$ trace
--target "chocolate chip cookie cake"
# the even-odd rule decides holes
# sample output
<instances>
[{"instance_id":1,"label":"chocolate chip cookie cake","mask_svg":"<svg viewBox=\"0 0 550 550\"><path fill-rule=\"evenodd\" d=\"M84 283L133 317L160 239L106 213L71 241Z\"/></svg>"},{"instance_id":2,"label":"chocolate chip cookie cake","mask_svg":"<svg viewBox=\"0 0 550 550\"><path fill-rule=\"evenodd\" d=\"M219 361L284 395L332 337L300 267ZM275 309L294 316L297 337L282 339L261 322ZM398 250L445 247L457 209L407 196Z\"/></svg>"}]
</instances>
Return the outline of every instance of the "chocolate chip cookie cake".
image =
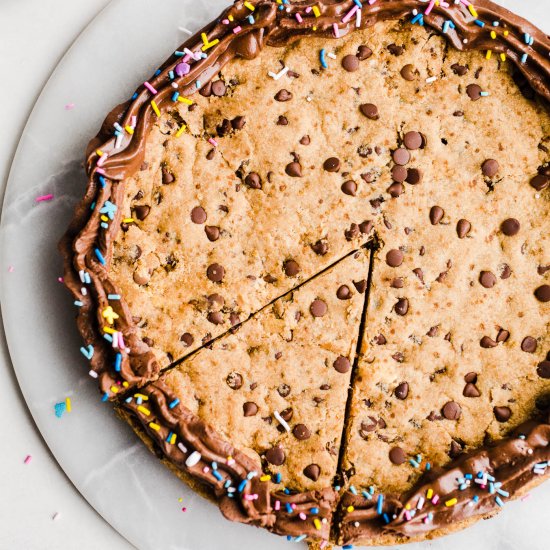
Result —
<instances>
[{"instance_id":1,"label":"chocolate chip cookie cake","mask_svg":"<svg viewBox=\"0 0 550 550\"><path fill-rule=\"evenodd\" d=\"M396 544L444 535L491 516L546 478L550 465L550 38L526 21L489 1L335 0L293 2L288 0L239 0L210 25L182 45L127 102L111 111L87 152L88 188L60 245L65 262L65 282L75 298L82 349L103 397L169 469L195 490L216 503L226 518L261 527L315 547Z\"/></svg>"}]
</instances>

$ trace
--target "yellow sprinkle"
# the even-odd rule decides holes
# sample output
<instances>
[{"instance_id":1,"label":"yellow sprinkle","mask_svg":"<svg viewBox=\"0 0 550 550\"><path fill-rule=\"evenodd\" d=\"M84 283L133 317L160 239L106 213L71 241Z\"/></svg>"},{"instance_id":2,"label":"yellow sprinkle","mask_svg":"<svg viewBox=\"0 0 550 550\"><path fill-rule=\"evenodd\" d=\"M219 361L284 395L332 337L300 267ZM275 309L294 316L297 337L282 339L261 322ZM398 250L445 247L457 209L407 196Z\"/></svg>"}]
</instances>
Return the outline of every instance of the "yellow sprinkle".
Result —
<instances>
[{"instance_id":1,"label":"yellow sprinkle","mask_svg":"<svg viewBox=\"0 0 550 550\"><path fill-rule=\"evenodd\" d=\"M347 507L347 512L350 513L354 511L355 510L354 506L351 505Z\"/></svg>"},{"instance_id":2,"label":"yellow sprinkle","mask_svg":"<svg viewBox=\"0 0 550 550\"><path fill-rule=\"evenodd\" d=\"M122 384L122 385L124 388L128 388L129 387L129 383L127 381L123 381Z\"/></svg>"},{"instance_id":3,"label":"yellow sprinkle","mask_svg":"<svg viewBox=\"0 0 550 550\"><path fill-rule=\"evenodd\" d=\"M178 96L178 101L184 103L188 105L192 105L194 102L191 100L187 98L182 96Z\"/></svg>"},{"instance_id":4,"label":"yellow sprinkle","mask_svg":"<svg viewBox=\"0 0 550 550\"><path fill-rule=\"evenodd\" d=\"M176 437L177 438L176 434L172 434L169 441L170 444L174 445L176 441Z\"/></svg>"},{"instance_id":5,"label":"yellow sprinkle","mask_svg":"<svg viewBox=\"0 0 550 550\"><path fill-rule=\"evenodd\" d=\"M178 502L182 502L184 500L180 497L178 500Z\"/></svg>"},{"instance_id":6,"label":"yellow sprinkle","mask_svg":"<svg viewBox=\"0 0 550 550\"><path fill-rule=\"evenodd\" d=\"M496 35L497 36L495 31L493 29L490 34L490 35L492 39L496 39Z\"/></svg>"},{"instance_id":7,"label":"yellow sprinkle","mask_svg":"<svg viewBox=\"0 0 550 550\"><path fill-rule=\"evenodd\" d=\"M119 315L113 310L112 306L108 306L102 311L102 315L107 321L111 326L113 324L115 320L119 318Z\"/></svg>"},{"instance_id":8,"label":"yellow sprinkle","mask_svg":"<svg viewBox=\"0 0 550 550\"><path fill-rule=\"evenodd\" d=\"M487 50L486 55L486 59L491 59L492 54L492 50Z\"/></svg>"},{"instance_id":9,"label":"yellow sprinkle","mask_svg":"<svg viewBox=\"0 0 550 550\"><path fill-rule=\"evenodd\" d=\"M132 218L124 218L123 221L123 223L133 223L136 221Z\"/></svg>"},{"instance_id":10,"label":"yellow sprinkle","mask_svg":"<svg viewBox=\"0 0 550 550\"><path fill-rule=\"evenodd\" d=\"M97 149L96 152L97 155L101 157L102 155L103 157L104 152L99 149Z\"/></svg>"},{"instance_id":11,"label":"yellow sprinkle","mask_svg":"<svg viewBox=\"0 0 550 550\"><path fill-rule=\"evenodd\" d=\"M134 130L131 126L127 125L126 124L125 129L127 132L128 133L132 135L133 133L134 135Z\"/></svg>"},{"instance_id":12,"label":"yellow sprinkle","mask_svg":"<svg viewBox=\"0 0 550 550\"><path fill-rule=\"evenodd\" d=\"M216 39L215 40L211 42L206 44L201 48L203 52L210 48L214 46L220 42L218 41L220 40Z\"/></svg>"},{"instance_id":13,"label":"yellow sprinkle","mask_svg":"<svg viewBox=\"0 0 550 550\"><path fill-rule=\"evenodd\" d=\"M506 60L506 54L502 53L500 55L501 60L504 61Z\"/></svg>"},{"instance_id":14,"label":"yellow sprinkle","mask_svg":"<svg viewBox=\"0 0 550 550\"><path fill-rule=\"evenodd\" d=\"M445 506L449 507L453 506L458 502L457 498L453 498L445 502Z\"/></svg>"},{"instance_id":15,"label":"yellow sprinkle","mask_svg":"<svg viewBox=\"0 0 550 550\"><path fill-rule=\"evenodd\" d=\"M250 11L254 11L255 9L255 8L250 2L246 1L244 2L244 6L248 8Z\"/></svg>"},{"instance_id":16,"label":"yellow sprinkle","mask_svg":"<svg viewBox=\"0 0 550 550\"><path fill-rule=\"evenodd\" d=\"M228 18L228 20L232 22L234 19L233 15L229 15Z\"/></svg>"},{"instance_id":17,"label":"yellow sprinkle","mask_svg":"<svg viewBox=\"0 0 550 550\"><path fill-rule=\"evenodd\" d=\"M270 480L271 478L271 476L267 474L265 475L264 475L260 477L260 481L265 482Z\"/></svg>"},{"instance_id":18,"label":"yellow sprinkle","mask_svg":"<svg viewBox=\"0 0 550 550\"><path fill-rule=\"evenodd\" d=\"M316 31L317 29L317 27L315 26L311 28L313 29L311 30Z\"/></svg>"},{"instance_id":19,"label":"yellow sprinkle","mask_svg":"<svg viewBox=\"0 0 550 550\"><path fill-rule=\"evenodd\" d=\"M133 394L135 398L140 398L145 401L149 400L148 399L148 396L140 393Z\"/></svg>"},{"instance_id":20,"label":"yellow sprinkle","mask_svg":"<svg viewBox=\"0 0 550 550\"><path fill-rule=\"evenodd\" d=\"M160 116L160 111L155 101L153 100L151 101L151 105L153 109L153 110L157 116Z\"/></svg>"},{"instance_id":21,"label":"yellow sprinkle","mask_svg":"<svg viewBox=\"0 0 550 550\"><path fill-rule=\"evenodd\" d=\"M411 505L409 504L408 504L404 507L408 510L409 510L411 509Z\"/></svg>"},{"instance_id":22,"label":"yellow sprinkle","mask_svg":"<svg viewBox=\"0 0 550 550\"><path fill-rule=\"evenodd\" d=\"M478 18L478 14L476 10L472 4L471 3L468 7L469 10L473 17Z\"/></svg>"},{"instance_id":23,"label":"yellow sprinkle","mask_svg":"<svg viewBox=\"0 0 550 550\"><path fill-rule=\"evenodd\" d=\"M119 390L119 388L117 386L113 385L110 389L113 394L117 394Z\"/></svg>"},{"instance_id":24,"label":"yellow sprinkle","mask_svg":"<svg viewBox=\"0 0 550 550\"><path fill-rule=\"evenodd\" d=\"M321 523L319 519L318 518L314 518L313 522L316 529L319 530L321 529Z\"/></svg>"},{"instance_id":25,"label":"yellow sprinkle","mask_svg":"<svg viewBox=\"0 0 550 550\"><path fill-rule=\"evenodd\" d=\"M185 124L182 124L182 125L178 130L175 135L176 137L180 137L183 134L187 127Z\"/></svg>"},{"instance_id":26,"label":"yellow sprinkle","mask_svg":"<svg viewBox=\"0 0 550 550\"><path fill-rule=\"evenodd\" d=\"M427 490L426 497L429 499L431 499L433 495L433 488L432 490L431 488Z\"/></svg>"},{"instance_id":27,"label":"yellow sprinkle","mask_svg":"<svg viewBox=\"0 0 550 550\"><path fill-rule=\"evenodd\" d=\"M117 331L110 327L104 326L106 327L103 327L104 332L109 334L113 334Z\"/></svg>"},{"instance_id":28,"label":"yellow sprinkle","mask_svg":"<svg viewBox=\"0 0 550 550\"><path fill-rule=\"evenodd\" d=\"M208 38L206 34L207 33L201 33L201 38L204 44L208 44Z\"/></svg>"},{"instance_id":29,"label":"yellow sprinkle","mask_svg":"<svg viewBox=\"0 0 550 550\"><path fill-rule=\"evenodd\" d=\"M151 414L150 410L149 410L145 407L141 405L140 404L137 408L137 410L141 412L145 415L148 416Z\"/></svg>"},{"instance_id":30,"label":"yellow sprinkle","mask_svg":"<svg viewBox=\"0 0 550 550\"><path fill-rule=\"evenodd\" d=\"M66 399L66 408L67 412L71 412L71 400L68 396Z\"/></svg>"},{"instance_id":31,"label":"yellow sprinkle","mask_svg":"<svg viewBox=\"0 0 550 550\"><path fill-rule=\"evenodd\" d=\"M320 11L318 7L316 5L312 7L312 10L316 18L320 16Z\"/></svg>"},{"instance_id":32,"label":"yellow sprinkle","mask_svg":"<svg viewBox=\"0 0 550 550\"><path fill-rule=\"evenodd\" d=\"M153 422L151 422L150 424L149 422L149 427L154 430L157 431L161 430L160 429L160 425L157 424Z\"/></svg>"},{"instance_id":33,"label":"yellow sprinkle","mask_svg":"<svg viewBox=\"0 0 550 550\"><path fill-rule=\"evenodd\" d=\"M101 219L102 221L107 222L109 221L109 218L107 216L103 215L102 214Z\"/></svg>"},{"instance_id":34,"label":"yellow sprinkle","mask_svg":"<svg viewBox=\"0 0 550 550\"><path fill-rule=\"evenodd\" d=\"M507 30L505 30L503 34L504 34L505 38L506 37L509 35L509 31Z\"/></svg>"}]
</instances>

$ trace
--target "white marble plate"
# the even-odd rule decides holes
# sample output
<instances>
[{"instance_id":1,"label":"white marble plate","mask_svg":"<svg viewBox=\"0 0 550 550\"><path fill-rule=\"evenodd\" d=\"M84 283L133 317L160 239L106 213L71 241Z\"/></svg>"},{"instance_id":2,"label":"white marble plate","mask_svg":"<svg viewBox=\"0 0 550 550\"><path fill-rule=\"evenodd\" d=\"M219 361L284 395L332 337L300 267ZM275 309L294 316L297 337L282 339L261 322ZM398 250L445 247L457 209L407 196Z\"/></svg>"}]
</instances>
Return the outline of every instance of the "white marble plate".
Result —
<instances>
[{"instance_id":1,"label":"white marble plate","mask_svg":"<svg viewBox=\"0 0 550 550\"><path fill-rule=\"evenodd\" d=\"M81 163L85 146L112 106L125 100L186 37L180 26L194 31L217 15L227 0L114 0L78 39L52 75L31 116L23 136L11 172L2 213L0 272L2 309L11 358L28 405L43 436L63 469L88 502L129 541L141 549L188 550L260 548L266 550L284 548L287 540L257 529L223 521L217 508L196 495L159 464L126 426L113 416L110 405L101 403L94 381L89 378L87 364L79 350L81 343L74 324L72 300L57 279L61 272L61 262L55 247L71 216L74 204L84 191L85 179ZM522 503L510 503L498 518L442 540L420 546L440 550L529 548L533 550L548 548L550 482ZM510 0L502 4L519 11L550 31L550 0L527 2ZM68 397L72 399L72 411L57 419L53 405ZM35 203L35 197L53 192L54 201ZM74 110L64 110L68 103L74 103Z\"/></svg>"}]
</instances>

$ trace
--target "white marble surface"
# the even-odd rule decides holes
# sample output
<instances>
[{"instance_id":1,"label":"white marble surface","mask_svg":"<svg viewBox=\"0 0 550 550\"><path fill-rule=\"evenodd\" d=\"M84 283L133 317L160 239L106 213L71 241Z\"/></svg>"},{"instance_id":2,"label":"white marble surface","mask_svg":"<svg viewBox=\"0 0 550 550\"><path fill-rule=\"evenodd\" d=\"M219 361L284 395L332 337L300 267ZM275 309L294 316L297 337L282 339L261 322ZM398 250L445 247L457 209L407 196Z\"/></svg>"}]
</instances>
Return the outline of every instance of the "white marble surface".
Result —
<instances>
[{"instance_id":1,"label":"white marble surface","mask_svg":"<svg viewBox=\"0 0 550 550\"><path fill-rule=\"evenodd\" d=\"M52 67L52 63L87 20L104 5L109 4L69 52L48 83L30 119L13 166L3 211L0 265L2 307L11 356L25 396L41 433L65 472L94 508L137 547L187 550L249 547L269 550L284 547L285 541L255 529L219 521L219 512L172 478L112 414L108 406L100 403L79 350L80 342L72 321L71 301L56 280L61 267L54 246L65 226L76 198L82 194L84 182L80 162L86 141L111 106L124 99L184 37L178 26L195 29L218 12L225 0L82 0L72 5L62 0L49 0L47 7L37 0L0 1L0 75L15 71L18 79L0 88L3 126L0 165L4 175L23 117ZM0 466L4 466L0 490L3 497L0 501L0 548L96 548L104 544L113 549L130 547L88 507L55 466L23 406L4 346L1 361L3 388L0 410L3 420ZM550 484L535 491L526 502L509 504L499 518L443 540L421 545L437 550L458 550L469 544L473 549L546 548L550 530L546 517L550 498ZM501 3L526 15L550 31L550 0L528 2L509 0ZM70 395L74 410L60 419L53 414L53 404ZM54 192L54 202L34 204L35 196ZM65 38L54 51L50 43L63 27ZM26 454L34 455L30 465L22 464ZM74 103L74 110L65 111L66 103ZM59 511L59 520L50 518Z\"/></svg>"}]
</instances>

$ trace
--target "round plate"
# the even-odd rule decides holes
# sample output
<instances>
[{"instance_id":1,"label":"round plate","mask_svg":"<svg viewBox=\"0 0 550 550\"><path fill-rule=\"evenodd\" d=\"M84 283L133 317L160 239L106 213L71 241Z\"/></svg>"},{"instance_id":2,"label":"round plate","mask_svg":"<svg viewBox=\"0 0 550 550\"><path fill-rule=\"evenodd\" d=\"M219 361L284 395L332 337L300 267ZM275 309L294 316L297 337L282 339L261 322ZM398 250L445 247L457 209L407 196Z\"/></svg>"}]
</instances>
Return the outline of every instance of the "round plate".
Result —
<instances>
[{"instance_id":1,"label":"round plate","mask_svg":"<svg viewBox=\"0 0 550 550\"><path fill-rule=\"evenodd\" d=\"M258 548L273 550L286 547L286 539L224 520L216 507L193 493L155 459L127 426L114 417L110 405L101 402L94 380L89 379L86 361L79 351L81 341L75 327L73 305L68 293L57 280L61 273L61 260L55 248L71 217L75 203L83 195L86 181L82 163L87 142L97 131L106 113L116 104L125 100L187 36L182 27L194 32L218 15L227 0L115 0L103 11L74 44L51 76L26 126L11 172L2 213L0 274L2 310L10 353L24 396L41 433L64 471L92 506L127 539L140 549L231 549ZM435 550L463 549L466 545L486 549L519 548L544 549L549 531L547 516L550 482L534 492L524 503L510 503L499 517L488 523L480 522L468 530L429 544ZM548 29L550 0L530 3L509 0L501 3L516 10ZM54 405L70 396L73 410L59 418L54 413ZM35 202L36 197L52 193L53 201ZM75 109L64 109L71 102Z\"/></svg>"}]
</instances>

